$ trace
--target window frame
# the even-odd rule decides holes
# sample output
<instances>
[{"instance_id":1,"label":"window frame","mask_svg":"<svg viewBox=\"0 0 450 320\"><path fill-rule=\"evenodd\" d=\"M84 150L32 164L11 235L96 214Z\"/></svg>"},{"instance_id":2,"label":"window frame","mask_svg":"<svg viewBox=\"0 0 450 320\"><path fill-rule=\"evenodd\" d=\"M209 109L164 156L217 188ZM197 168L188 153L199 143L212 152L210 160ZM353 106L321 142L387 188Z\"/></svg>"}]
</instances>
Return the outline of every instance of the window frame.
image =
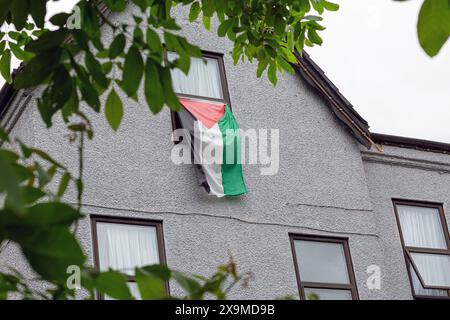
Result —
<instances>
[{"instance_id":1,"label":"window frame","mask_svg":"<svg viewBox=\"0 0 450 320\"><path fill-rule=\"evenodd\" d=\"M426 286L424 281L415 263L411 256L411 253L438 254L450 255L450 238L449 229L446 220L445 214L442 203L414 200L396 199L392 199L396 221L401 242L406 266L410 283L412 294L415 299L450 299L450 290L446 287ZM440 222L443 229L443 232L447 249L423 248L406 246L404 240L403 233L397 208L398 205L417 207L430 208L437 209L439 213ZM416 274L419 281L424 289L430 289L443 290L447 291L447 297L443 296L419 295L415 293L414 284L410 266L410 264Z\"/></svg>"},{"instance_id":2,"label":"window frame","mask_svg":"<svg viewBox=\"0 0 450 320\"><path fill-rule=\"evenodd\" d=\"M100 271L100 263L97 228L97 223L111 223L123 225L129 225L142 226L155 227L157 236L158 254L161 265L166 265L166 258L163 229L163 222L160 220L153 220L138 218L121 217L105 215L90 215L93 254L94 266L97 271ZM127 279L127 282L132 282L137 283L134 276L125 275ZM166 281L165 286L167 295L170 295L170 290L168 281ZM104 300L104 295L97 292L97 299Z\"/></svg>"},{"instance_id":3,"label":"window frame","mask_svg":"<svg viewBox=\"0 0 450 320\"><path fill-rule=\"evenodd\" d=\"M352 300L359 300L359 296L350 250L348 240L348 238L340 237L301 234L293 233L289 233L290 240L293 259L300 299L302 300L306 300L305 292L305 288L327 289L336 290L348 290L351 292ZM302 281L300 275L300 271L297 259L297 256L295 248L295 241L297 240L331 243L337 243L343 246L344 255L346 263L349 280L350 284L321 283Z\"/></svg>"},{"instance_id":4,"label":"window frame","mask_svg":"<svg viewBox=\"0 0 450 320\"><path fill-rule=\"evenodd\" d=\"M227 104L231 111L232 110L227 78L225 70L225 66L223 58L224 54L216 52L204 50L201 49L202 57L213 59L217 61L219 69L219 73L222 91L223 99L212 98L188 94L176 93L177 97L181 98L196 99L205 100L213 102L218 102ZM171 110L171 115L172 131L181 128L180 124L175 111ZM164 50L164 59L166 63L168 60L167 55L168 50Z\"/></svg>"}]
</instances>

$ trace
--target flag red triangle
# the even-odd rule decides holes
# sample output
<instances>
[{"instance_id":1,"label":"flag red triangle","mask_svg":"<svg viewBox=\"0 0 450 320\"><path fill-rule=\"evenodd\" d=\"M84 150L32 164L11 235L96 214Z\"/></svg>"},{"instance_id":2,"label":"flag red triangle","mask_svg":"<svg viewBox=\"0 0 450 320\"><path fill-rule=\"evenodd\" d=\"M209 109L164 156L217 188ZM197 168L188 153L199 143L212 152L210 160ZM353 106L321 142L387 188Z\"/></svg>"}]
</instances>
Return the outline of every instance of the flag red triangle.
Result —
<instances>
[{"instance_id":1,"label":"flag red triangle","mask_svg":"<svg viewBox=\"0 0 450 320\"><path fill-rule=\"evenodd\" d=\"M223 116L225 111L225 104L219 103L214 103L202 102L186 99L180 99L180 103L199 121L208 129L212 128Z\"/></svg>"}]
</instances>

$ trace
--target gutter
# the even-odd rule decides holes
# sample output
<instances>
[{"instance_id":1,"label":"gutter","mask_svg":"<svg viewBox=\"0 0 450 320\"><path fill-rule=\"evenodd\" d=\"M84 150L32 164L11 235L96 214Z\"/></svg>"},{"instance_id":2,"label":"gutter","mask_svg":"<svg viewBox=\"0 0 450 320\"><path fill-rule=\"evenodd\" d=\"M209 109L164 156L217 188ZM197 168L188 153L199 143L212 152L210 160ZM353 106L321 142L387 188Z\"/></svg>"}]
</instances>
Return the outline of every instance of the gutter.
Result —
<instances>
[{"instance_id":1,"label":"gutter","mask_svg":"<svg viewBox=\"0 0 450 320\"><path fill-rule=\"evenodd\" d=\"M406 148L418 150L422 151L431 152L443 153L449 155L450 153L450 144L446 143L439 142L420 139L410 138L398 136L375 133L372 133L373 140L380 144L390 146Z\"/></svg>"}]
</instances>

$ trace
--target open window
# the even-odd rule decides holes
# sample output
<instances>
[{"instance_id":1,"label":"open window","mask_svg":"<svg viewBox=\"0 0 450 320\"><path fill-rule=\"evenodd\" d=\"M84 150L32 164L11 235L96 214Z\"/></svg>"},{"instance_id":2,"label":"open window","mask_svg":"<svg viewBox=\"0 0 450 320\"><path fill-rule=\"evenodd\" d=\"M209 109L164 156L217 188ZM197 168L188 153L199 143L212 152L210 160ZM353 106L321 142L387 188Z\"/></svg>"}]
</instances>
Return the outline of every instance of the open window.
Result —
<instances>
[{"instance_id":1,"label":"open window","mask_svg":"<svg viewBox=\"0 0 450 320\"><path fill-rule=\"evenodd\" d=\"M347 239L342 238L300 235L290 234L291 243L293 254L300 297L301 299L336 300L347 300L358 299L358 295L356 285Z\"/></svg>"},{"instance_id":2,"label":"open window","mask_svg":"<svg viewBox=\"0 0 450 320\"><path fill-rule=\"evenodd\" d=\"M240 150L241 146L239 137L240 133L238 124L232 113L225 74L222 55L207 52L203 52L203 58L192 58L189 73L185 74L177 69L171 69L172 84L182 106L178 112L171 112L172 120L173 140L176 144L182 142L190 148L191 162L196 170L199 186L203 187L207 193L218 197L231 196L239 196L247 193L240 161ZM166 60L172 63L178 56L176 52L166 52Z\"/></svg>"},{"instance_id":3,"label":"open window","mask_svg":"<svg viewBox=\"0 0 450 320\"><path fill-rule=\"evenodd\" d=\"M139 298L139 291L134 276L134 271L135 267L157 264L165 264L165 259L162 228L162 222L139 219L131 219L103 216L92 216L91 218L93 239L94 261L96 268L101 271L105 271L111 268L119 271L126 275L128 279L128 285L134 297ZM99 299L108 298L99 295ZM166 290L168 290L167 283Z\"/></svg>"},{"instance_id":4,"label":"open window","mask_svg":"<svg viewBox=\"0 0 450 320\"><path fill-rule=\"evenodd\" d=\"M191 100L199 102L220 103L227 104L231 110L229 95L222 54L203 51L203 59L199 58L191 58L191 64L188 76L178 69L172 69L171 72L173 88L179 98ZM172 121L172 129L174 130L182 127L175 111L171 113ZM166 53L166 60L171 61L177 58L177 54L170 51Z\"/></svg>"},{"instance_id":5,"label":"open window","mask_svg":"<svg viewBox=\"0 0 450 320\"><path fill-rule=\"evenodd\" d=\"M412 286L413 293L416 298L442 297L446 298L450 298L450 242L448 228L446 223L442 205L436 204L399 200L394 200L394 206L407 266Z\"/></svg>"}]
</instances>

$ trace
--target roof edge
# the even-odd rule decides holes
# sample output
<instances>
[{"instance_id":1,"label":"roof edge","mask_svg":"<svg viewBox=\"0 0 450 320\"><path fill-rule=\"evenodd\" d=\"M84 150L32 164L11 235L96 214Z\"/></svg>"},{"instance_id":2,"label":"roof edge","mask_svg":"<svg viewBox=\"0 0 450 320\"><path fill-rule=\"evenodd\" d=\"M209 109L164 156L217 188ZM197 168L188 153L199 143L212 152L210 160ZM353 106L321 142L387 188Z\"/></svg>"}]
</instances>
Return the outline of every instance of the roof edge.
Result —
<instances>
[{"instance_id":1,"label":"roof edge","mask_svg":"<svg viewBox=\"0 0 450 320\"><path fill-rule=\"evenodd\" d=\"M374 141L375 142L383 145L414 149L422 151L442 153L446 154L450 154L450 144L441 142L419 139L392 135L376 133L372 133L371 136Z\"/></svg>"},{"instance_id":2,"label":"roof edge","mask_svg":"<svg viewBox=\"0 0 450 320\"><path fill-rule=\"evenodd\" d=\"M332 111L356 139L363 145L369 149L374 145L374 142L372 141L368 123L362 116L358 114L350 102L340 93L338 89L318 66L310 57L304 50L301 54L294 52L297 59L296 71L306 82L316 89L320 96L322 96L330 107Z\"/></svg>"}]
</instances>

